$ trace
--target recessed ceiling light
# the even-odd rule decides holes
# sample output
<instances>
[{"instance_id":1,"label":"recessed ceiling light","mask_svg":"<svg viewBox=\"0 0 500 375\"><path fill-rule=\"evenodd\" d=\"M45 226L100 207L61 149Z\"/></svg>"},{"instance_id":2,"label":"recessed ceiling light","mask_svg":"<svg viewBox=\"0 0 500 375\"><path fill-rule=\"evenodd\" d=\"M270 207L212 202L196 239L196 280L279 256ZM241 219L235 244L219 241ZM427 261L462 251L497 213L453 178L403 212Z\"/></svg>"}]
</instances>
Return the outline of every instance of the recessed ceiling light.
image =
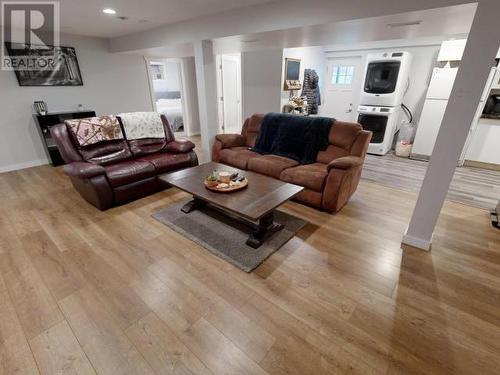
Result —
<instances>
[{"instance_id":1,"label":"recessed ceiling light","mask_svg":"<svg viewBox=\"0 0 500 375\"><path fill-rule=\"evenodd\" d=\"M106 14L110 14L112 15L116 14L116 11L114 9L108 8L106 8L101 11Z\"/></svg>"}]
</instances>

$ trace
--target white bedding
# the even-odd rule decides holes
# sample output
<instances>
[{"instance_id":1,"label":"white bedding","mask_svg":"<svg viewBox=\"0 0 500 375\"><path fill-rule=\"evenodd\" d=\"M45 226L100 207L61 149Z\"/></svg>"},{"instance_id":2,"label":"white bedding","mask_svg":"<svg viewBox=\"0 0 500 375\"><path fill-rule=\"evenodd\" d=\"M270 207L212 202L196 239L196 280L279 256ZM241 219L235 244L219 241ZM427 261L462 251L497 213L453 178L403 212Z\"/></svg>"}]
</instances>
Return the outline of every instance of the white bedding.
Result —
<instances>
[{"instance_id":1,"label":"white bedding","mask_svg":"<svg viewBox=\"0 0 500 375\"><path fill-rule=\"evenodd\" d=\"M178 99L160 99L156 101L157 107L157 111L160 113L165 115L171 127L174 132L181 130L181 127L183 127L183 120L182 103L180 98Z\"/></svg>"}]
</instances>

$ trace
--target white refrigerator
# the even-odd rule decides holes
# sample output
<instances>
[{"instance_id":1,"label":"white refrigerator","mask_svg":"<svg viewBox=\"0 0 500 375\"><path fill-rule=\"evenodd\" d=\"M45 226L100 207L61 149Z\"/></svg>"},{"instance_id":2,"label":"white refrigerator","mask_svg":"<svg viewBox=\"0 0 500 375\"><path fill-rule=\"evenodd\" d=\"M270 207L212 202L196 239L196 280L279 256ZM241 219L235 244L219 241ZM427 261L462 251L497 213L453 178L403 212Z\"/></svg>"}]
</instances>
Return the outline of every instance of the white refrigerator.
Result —
<instances>
[{"instance_id":1,"label":"white refrigerator","mask_svg":"<svg viewBox=\"0 0 500 375\"><path fill-rule=\"evenodd\" d=\"M434 68L432 74L418 125L411 153L411 157L417 159L428 159L432 153L437 136L451 92L456 76L459 67L455 68Z\"/></svg>"},{"instance_id":2,"label":"white refrigerator","mask_svg":"<svg viewBox=\"0 0 500 375\"><path fill-rule=\"evenodd\" d=\"M418 124L414 142L411 153L411 158L416 159L422 159L426 160L431 156L449 98L456 76L459 67L455 68L434 68L426 96L422 112ZM492 68L476 111L465 146L458 164L462 166L468 146L483 110L490 91L497 68Z\"/></svg>"}]
</instances>

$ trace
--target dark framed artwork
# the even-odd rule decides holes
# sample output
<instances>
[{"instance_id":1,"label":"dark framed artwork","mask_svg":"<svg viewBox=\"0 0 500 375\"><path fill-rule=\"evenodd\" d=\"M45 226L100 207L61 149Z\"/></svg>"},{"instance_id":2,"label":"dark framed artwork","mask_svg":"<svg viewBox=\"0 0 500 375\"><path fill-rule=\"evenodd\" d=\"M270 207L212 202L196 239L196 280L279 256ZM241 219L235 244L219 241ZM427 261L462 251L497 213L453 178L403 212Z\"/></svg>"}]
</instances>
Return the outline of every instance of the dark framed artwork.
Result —
<instances>
[{"instance_id":1,"label":"dark framed artwork","mask_svg":"<svg viewBox=\"0 0 500 375\"><path fill-rule=\"evenodd\" d=\"M5 42L6 49L12 61L16 62L21 68L15 69L15 73L20 86L82 86L83 82L76 53L75 48L71 47L57 46L47 46L43 48L36 46L25 44L18 44Z\"/></svg>"}]
</instances>

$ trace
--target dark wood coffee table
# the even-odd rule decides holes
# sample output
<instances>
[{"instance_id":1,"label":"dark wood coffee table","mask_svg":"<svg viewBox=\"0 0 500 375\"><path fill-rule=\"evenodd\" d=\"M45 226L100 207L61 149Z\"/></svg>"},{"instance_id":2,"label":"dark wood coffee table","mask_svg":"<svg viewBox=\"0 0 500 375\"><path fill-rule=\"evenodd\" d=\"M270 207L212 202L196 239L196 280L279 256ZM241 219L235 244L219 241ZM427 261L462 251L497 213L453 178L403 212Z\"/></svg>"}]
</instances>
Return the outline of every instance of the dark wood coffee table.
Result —
<instances>
[{"instance_id":1,"label":"dark wood coffee table","mask_svg":"<svg viewBox=\"0 0 500 375\"><path fill-rule=\"evenodd\" d=\"M284 225L274 222L274 210L303 190L303 187L288 183L263 175L249 171L242 170L214 162L210 162L195 167L163 175L159 179L192 195L193 199L181 208L183 212L188 213L206 204L213 206L232 218L244 223L255 230L249 237L246 244L257 249L263 242L265 238L282 229ZM237 172L248 179L248 186L244 189L228 193L214 192L207 189L204 184L204 178L215 170L220 171Z\"/></svg>"}]
</instances>

